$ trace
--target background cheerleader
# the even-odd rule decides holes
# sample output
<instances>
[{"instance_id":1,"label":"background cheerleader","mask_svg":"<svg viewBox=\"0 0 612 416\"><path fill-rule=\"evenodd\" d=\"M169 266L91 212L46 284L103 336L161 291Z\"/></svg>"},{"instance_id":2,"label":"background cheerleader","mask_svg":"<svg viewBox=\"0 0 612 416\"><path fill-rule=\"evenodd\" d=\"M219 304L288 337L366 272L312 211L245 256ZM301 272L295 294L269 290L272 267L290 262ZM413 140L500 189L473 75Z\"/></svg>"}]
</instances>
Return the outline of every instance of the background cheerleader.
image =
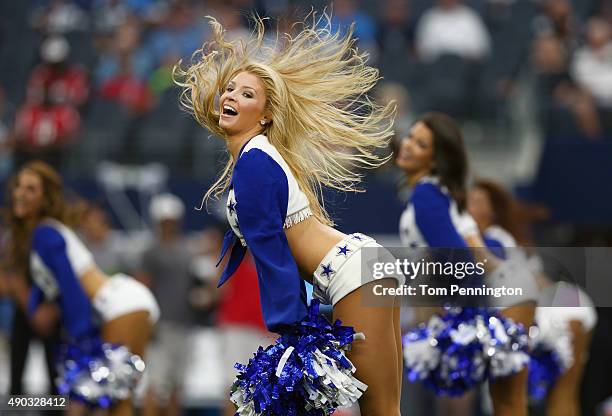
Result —
<instances>
[{"instance_id":1,"label":"background cheerleader","mask_svg":"<svg viewBox=\"0 0 612 416\"><path fill-rule=\"evenodd\" d=\"M396 160L397 165L404 171L413 190L407 207L400 220L400 234L403 244L412 247L463 248L469 251L470 245L465 241L470 239L478 248L484 245L473 238L480 234L473 219L465 213L466 193L465 183L468 171L467 160L461 132L456 122L446 115L439 113L428 113L419 119L413 126L408 136L402 140ZM527 373L526 369L514 375L499 378L492 382L490 390L496 415L527 415L527 400L526 389ZM533 307L520 307L504 309L504 315L513 318L515 321L530 325L533 317ZM464 412L468 412L469 403L463 403Z\"/></svg>"},{"instance_id":2,"label":"background cheerleader","mask_svg":"<svg viewBox=\"0 0 612 416\"><path fill-rule=\"evenodd\" d=\"M19 297L21 307L27 310L34 327L41 333L47 333L59 318L68 341L69 355L82 345L92 346L98 335L106 342L124 345L132 353L143 357L153 326L159 314L157 304L150 292L141 284L126 275L116 275L111 278L98 269L90 253L66 224L69 219L60 177L51 167L41 162L30 162L23 167L12 180L8 189L10 209L7 221L10 231L10 266L24 274L31 273L34 284L25 294L22 289ZM104 405L112 392L106 392L98 397L94 388L89 392L93 397L88 397L87 391L77 391L78 386L69 386L71 395L78 393L75 397L92 405ZM121 400L116 400L110 411L114 415L132 415L131 401L129 395ZM79 404L79 400L72 400L70 414L79 414L84 410Z\"/></svg>"},{"instance_id":3,"label":"background cheerleader","mask_svg":"<svg viewBox=\"0 0 612 416\"><path fill-rule=\"evenodd\" d=\"M356 341L348 355L356 367L356 377L368 386L359 403L363 415L399 415L402 362L398 306L392 296L372 308L362 297L373 289L373 277L361 272L361 264L389 254L371 238L361 234L346 235L336 230L317 194L323 185L351 191L360 180L353 168L376 167L387 161L373 151L387 146L391 133L393 107L379 107L363 97L378 81L378 72L365 64L366 57L355 50L351 34L332 33L326 15L303 26L293 38L285 34L276 45L264 46L263 21L257 19L255 36L246 45L228 41L220 24L212 19L213 41L206 45L192 65L178 75L184 89L183 102L201 124L225 140L230 157L221 176L205 197L228 191L228 219L234 231L226 237L222 257L233 242L231 254L220 284L229 278L240 263L248 246L256 262L264 319L269 329L283 334L305 317L304 286L300 273L314 285L315 297L333 305L333 318L365 334L365 340ZM377 283L392 287L403 282L403 276L392 276Z\"/></svg>"},{"instance_id":4,"label":"background cheerleader","mask_svg":"<svg viewBox=\"0 0 612 416\"><path fill-rule=\"evenodd\" d=\"M529 391L534 395L546 395L546 414L550 416L557 415L577 416L581 414L580 407L580 386L594 327L597 320L596 313L588 296L577 286L562 282L554 283L547 279L542 270L538 270L540 277L541 292L534 319L539 328L539 337L543 339L557 356L562 373L556 377L554 373L542 375L553 382L552 386L543 386L543 391ZM487 245L501 257L527 255L517 244L519 229L517 222L517 205L510 194L500 185L490 180L481 179L474 182L469 192L467 208L477 224ZM530 366L530 371L544 371L536 362ZM530 373L530 387L537 388L533 385Z\"/></svg>"}]
</instances>

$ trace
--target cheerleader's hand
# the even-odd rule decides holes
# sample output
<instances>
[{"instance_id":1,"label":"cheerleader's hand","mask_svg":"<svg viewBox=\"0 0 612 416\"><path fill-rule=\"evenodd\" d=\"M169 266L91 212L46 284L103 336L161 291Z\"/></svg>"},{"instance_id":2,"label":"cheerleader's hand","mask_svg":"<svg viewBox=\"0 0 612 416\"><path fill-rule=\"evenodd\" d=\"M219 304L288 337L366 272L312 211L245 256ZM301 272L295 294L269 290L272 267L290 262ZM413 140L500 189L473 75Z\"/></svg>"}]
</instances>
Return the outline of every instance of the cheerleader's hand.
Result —
<instances>
[{"instance_id":1,"label":"cheerleader's hand","mask_svg":"<svg viewBox=\"0 0 612 416\"><path fill-rule=\"evenodd\" d=\"M10 297L24 310L26 310L30 291L30 288L26 279L23 275L10 270L6 270L0 279L4 279L6 295Z\"/></svg>"},{"instance_id":2,"label":"cheerleader's hand","mask_svg":"<svg viewBox=\"0 0 612 416\"><path fill-rule=\"evenodd\" d=\"M30 319L31 324L36 333L44 337L50 336L53 332L56 326L60 316L60 312L58 306L52 302L44 302L37 307L35 311L31 314Z\"/></svg>"},{"instance_id":3,"label":"cheerleader's hand","mask_svg":"<svg viewBox=\"0 0 612 416\"><path fill-rule=\"evenodd\" d=\"M458 216L458 217L455 225L459 234L465 238L473 238L481 235L477 224L471 215L465 211Z\"/></svg>"}]
</instances>

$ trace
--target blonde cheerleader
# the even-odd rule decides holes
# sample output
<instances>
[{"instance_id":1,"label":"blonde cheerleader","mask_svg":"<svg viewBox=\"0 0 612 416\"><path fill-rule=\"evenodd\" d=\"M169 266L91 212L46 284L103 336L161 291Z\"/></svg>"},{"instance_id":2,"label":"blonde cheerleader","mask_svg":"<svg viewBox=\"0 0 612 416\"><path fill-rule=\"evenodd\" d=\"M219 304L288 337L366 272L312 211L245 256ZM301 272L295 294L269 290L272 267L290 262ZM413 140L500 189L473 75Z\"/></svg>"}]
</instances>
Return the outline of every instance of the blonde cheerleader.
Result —
<instances>
[{"instance_id":1,"label":"blonde cheerleader","mask_svg":"<svg viewBox=\"0 0 612 416\"><path fill-rule=\"evenodd\" d=\"M230 278L249 248L257 267L263 315L268 328L282 336L266 355L258 354L249 365L241 368L232 399L238 407L238 414L288 414L305 409L316 414L330 414L336 405L348 404L358 397L362 415L399 416L402 362L398 303L393 297L383 298L373 306L364 297L373 292L374 278L361 265L391 257L374 239L360 233L344 234L336 230L322 202L321 191L323 187L352 192L361 179L356 169L377 167L389 160L379 152L386 149L391 136L394 110L392 106L381 107L369 100L367 94L379 79L377 70L366 65L366 56L358 51L350 32L344 36L331 32L328 16L296 27L297 35L277 34L275 42L268 43L262 19L255 19L256 29L251 38L240 41L227 41L222 25L211 17L212 40L196 53L190 65L176 71L177 82L184 88L182 103L204 127L225 141L229 155L228 161L218 180L207 192L206 199L228 193L227 216L232 229L225 239L222 255L230 254L220 284ZM353 334L344 327L327 326L316 317L316 310L307 311L304 280L313 284L315 297L333 306L333 317L365 336L352 341ZM393 288L403 283L403 275L392 275L375 283ZM331 344L319 344L330 332L334 334ZM342 354L353 343L346 357ZM278 361L268 362L273 355Z\"/></svg>"}]
</instances>

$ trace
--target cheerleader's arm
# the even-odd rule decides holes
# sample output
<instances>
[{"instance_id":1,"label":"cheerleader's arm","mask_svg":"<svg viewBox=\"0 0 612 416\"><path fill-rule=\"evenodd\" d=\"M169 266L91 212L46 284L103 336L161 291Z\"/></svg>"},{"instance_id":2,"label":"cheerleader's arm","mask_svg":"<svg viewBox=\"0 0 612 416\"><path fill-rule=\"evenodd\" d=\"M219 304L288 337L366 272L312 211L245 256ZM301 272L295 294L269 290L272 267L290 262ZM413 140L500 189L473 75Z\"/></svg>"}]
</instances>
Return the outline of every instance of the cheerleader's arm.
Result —
<instances>
[{"instance_id":1,"label":"cheerleader's arm","mask_svg":"<svg viewBox=\"0 0 612 416\"><path fill-rule=\"evenodd\" d=\"M236 211L240 230L255 261L258 276L263 317L268 329L274 332L282 332L284 327L295 323L307 316L305 285L299 274L298 268L287 241L283 227L288 204L288 181L283 169L266 153L256 148L248 151L239 158L234 171L233 183L236 200Z\"/></svg>"},{"instance_id":2,"label":"cheerleader's arm","mask_svg":"<svg viewBox=\"0 0 612 416\"><path fill-rule=\"evenodd\" d=\"M506 260L507 258L506 247L499 241L493 238L490 238L486 236L482 237L484 243L486 247L491 253L497 257L502 260Z\"/></svg>"},{"instance_id":3,"label":"cheerleader's arm","mask_svg":"<svg viewBox=\"0 0 612 416\"><path fill-rule=\"evenodd\" d=\"M429 247L436 248L468 248L468 246L455 227L450 216L450 200L436 185L429 183L423 183L417 185L414 190L411 201L414 207L415 215L415 220L420 232L425 239Z\"/></svg>"},{"instance_id":4,"label":"cheerleader's arm","mask_svg":"<svg viewBox=\"0 0 612 416\"><path fill-rule=\"evenodd\" d=\"M28 316L31 316L41 303L45 300L45 296L43 292L37 284L33 284L31 288L27 304L27 312Z\"/></svg>"},{"instance_id":5,"label":"cheerleader's arm","mask_svg":"<svg viewBox=\"0 0 612 416\"><path fill-rule=\"evenodd\" d=\"M67 253L67 246L63 236L57 229L49 225L41 225L35 229L32 242L32 247L44 264L51 272L59 287L59 296L58 301L61 311L63 325L70 335L74 338L89 334L95 329L92 323L92 310L90 302L82 287L69 259Z\"/></svg>"},{"instance_id":6,"label":"cheerleader's arm","mask_svg":"<svg viewBox=\"0 0 612 416\"><path fill-rule=\"evenodd\" d=\"M46 300L44 292L36 285L34 284L31 289L27 307L27 314L30 321L31 325L40 336L50 336L55 329L60 316L60 313L57 306L54 302Z\"/></svg>"}]
</instances>

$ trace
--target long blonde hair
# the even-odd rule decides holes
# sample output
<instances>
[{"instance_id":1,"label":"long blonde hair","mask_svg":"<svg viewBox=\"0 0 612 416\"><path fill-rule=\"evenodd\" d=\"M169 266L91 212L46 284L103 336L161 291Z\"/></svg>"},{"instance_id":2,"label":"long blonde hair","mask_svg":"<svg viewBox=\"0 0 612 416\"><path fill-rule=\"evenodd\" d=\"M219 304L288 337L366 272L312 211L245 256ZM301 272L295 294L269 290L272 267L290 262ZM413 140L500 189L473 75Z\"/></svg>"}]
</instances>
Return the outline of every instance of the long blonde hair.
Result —
<instances>
[{"instance_id":1,"label":"long blonde hair","mask_svg":"<svg viewBox=\"0 0 612 416\"><path fill-rule=\"evenodd\" d=\"M191 65L184 69L179 62L174 72L175 82L183 88L181 104L196 117L198 122L214 134L224 138L225 133L219 126L219 112L216 100L234 75L243 71L252 73L261 79L267 95L266 109L272 114L271 122L266 125L264 133L285 160L308 199L314 216L328 225L332 222L322 203L322 188L327 187L344 191L359 191L357 186L363 176L358 169L379 167L390 159L388 143L393 134L394 103L381 106L371 101L367 94L380 80L378 70L366 65L367 55L356 49L352 26L345 35L332 31L329 16L324 13L318 19L313 11L310 16L310 23L303 22L293 26L301 29L296 36L276 33L276 39L270 43L266 37L263 18L255 17L255 31L248 40L226 40L223 26L212 17L208 17L212 30L212 39L193 55ZM204 198L218 197L229 187L234 161L231 156L220 176L207 192Z\"/></svg>"}]
</instances>

